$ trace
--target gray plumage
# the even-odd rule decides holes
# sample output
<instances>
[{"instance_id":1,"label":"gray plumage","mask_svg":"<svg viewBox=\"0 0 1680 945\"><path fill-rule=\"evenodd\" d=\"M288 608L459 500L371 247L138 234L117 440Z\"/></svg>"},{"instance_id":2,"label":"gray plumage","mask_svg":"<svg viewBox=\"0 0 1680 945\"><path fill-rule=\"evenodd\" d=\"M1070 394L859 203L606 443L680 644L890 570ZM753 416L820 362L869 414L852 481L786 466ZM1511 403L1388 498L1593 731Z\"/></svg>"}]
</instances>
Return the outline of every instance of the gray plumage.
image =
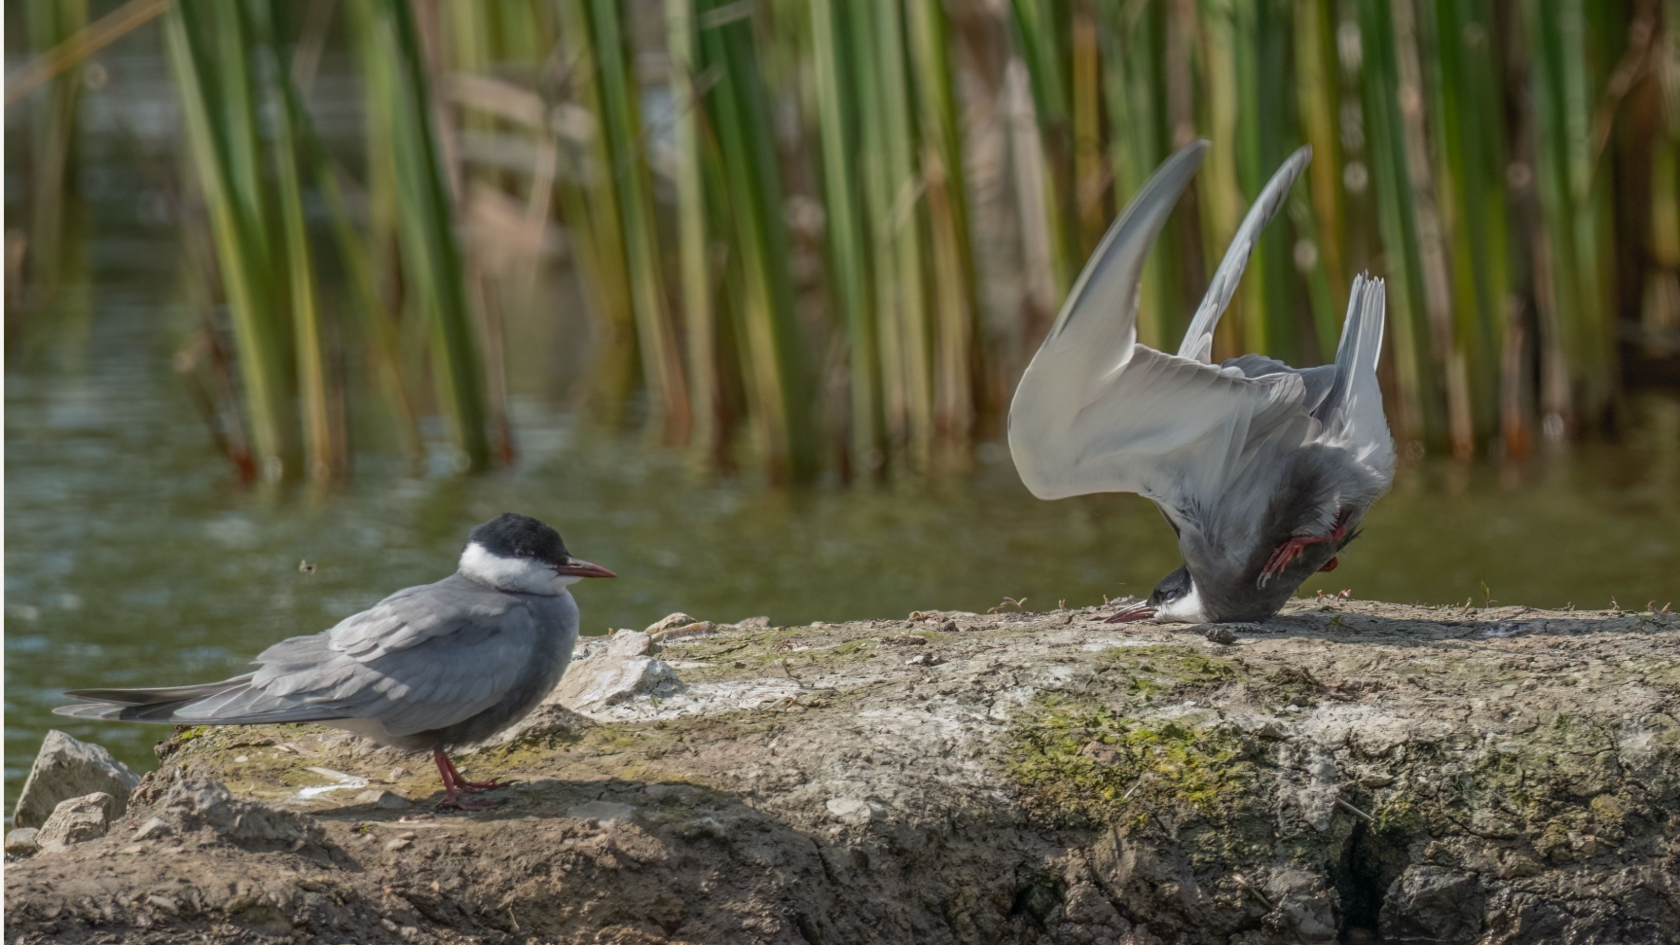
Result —
<instances>
[{"instance_id":1,"label":"gray plumage","mask_svg":"<svg viewBox=\"0 0 1680 945\"><path fill-rule=\"evenodd\" d=\"M556 531L525 516L505 515L473 530L458 572L436 583L404 589L321 633L282 640L256 657L257 671L215 683L151 689L87 689L65 694L84 703L58 708L56 713L79 718L193 725L221 725L317 722L353 731L390 746L435 752L451 804L478 809L456 799L455 790L476 787L461 780L443 752L483 741L529 714L555 686L569 663L579 632L579 611L566 585L585 577L613 577L613 572L570 556Z\"/></svg>"},{"instance_id":2,"label":"gray plumage","mask_svg":"<svg viewBox=\"0 0 1680 945\"><path fill-rule=\"evenodd\" d=\"M569 661L578 634L579 612L569 592L548 596L507 593L455 574L435 583L402 590L320 634L290 638L265 649L256 659L257 672L210 684L154 689L73 691L66 695L95 702L56 710L72 717L191 725L323 722L354 730L384 744L413 750L459 747L482 741L528 714L556 684Z\"/></svg>"},{"instance_id":3,"label":"gray plumage","mask_svg":"<svg viewBox=\"0 0 1680 945\"><path fill-rule=\"evenodd\" d=\"M1016 391L1008 418L1011 452L1023 481L1037 497L1051 499L1095 492L1136 492L1155 501L1178 535L1185 567L1161 583L1148 606L1126 618L1253 620L1273 615L1307 576L1327 565L1355 534L1361 517L1391 484L1395 459L1375 376L1385 315L1382 281L1356 277L1336 361L1301 370L1256 353L1209 364L1214 332L1259 235L1311 158L1303 147L1274 175L1242 223L1175 356L1136 343L1138 289L1144 260L1168 214L1198 167L1208 143L1200 140L1171 156L1141 190L1100 243Z\"/></svg>"}]
</instances>

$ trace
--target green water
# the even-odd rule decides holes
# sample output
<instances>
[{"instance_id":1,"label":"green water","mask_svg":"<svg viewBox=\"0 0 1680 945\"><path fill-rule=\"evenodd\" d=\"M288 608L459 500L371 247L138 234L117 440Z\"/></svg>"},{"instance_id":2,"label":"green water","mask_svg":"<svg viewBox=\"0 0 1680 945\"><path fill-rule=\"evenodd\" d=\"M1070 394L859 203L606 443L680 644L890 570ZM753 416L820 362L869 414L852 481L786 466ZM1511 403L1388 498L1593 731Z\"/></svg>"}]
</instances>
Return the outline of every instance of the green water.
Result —
<instances>
[{"instance_id":1,"label":"green water","mask_svg":"<svg viewBox=\"0 0 1680 945\"><path fill-rule=\"evenodd\" d=\"M49 716L63 688L185 683L244 673L249 657L275 639L322 629L396 589L448 574L467 527L507 509L533 514L559 527L575 553L617 569L620 580L588 582L577 589L587 632L641 626L676 609L722 621L766 613L780 623L903 615L925 608L987 609L1009 595L1036 607L1144 592L1177 563L1170 531L1147 501L1108 495L1044 504L1023 491L1000 445L984 446L972 474L941 481L849 489L767 490L751 479L709 479L638 437L590 429L564 408L565 392L527 391L514 401L522 460L511 470L476 478L412 475L374 461L343 492L241 488L215 452L171 365L173 338L156 327L178 318L160 289L131 285L102 293L83 341L27 348L8 368L5 385L5 758L7 795L12 798L46 729L54 724L144 770L163 727L83 722ZM1590 445L1513 470L1415 462L1403 468L1395 492L1376 506L1339 570L1310 582L1302 591L1351 589L1360 597L1443 603L1482 599L1484 582L1501 603L1595 607L1680 598L1680 403L1648 396L1635 402L1633 430L1617 445Z\"/></svg>"}]
</instances>

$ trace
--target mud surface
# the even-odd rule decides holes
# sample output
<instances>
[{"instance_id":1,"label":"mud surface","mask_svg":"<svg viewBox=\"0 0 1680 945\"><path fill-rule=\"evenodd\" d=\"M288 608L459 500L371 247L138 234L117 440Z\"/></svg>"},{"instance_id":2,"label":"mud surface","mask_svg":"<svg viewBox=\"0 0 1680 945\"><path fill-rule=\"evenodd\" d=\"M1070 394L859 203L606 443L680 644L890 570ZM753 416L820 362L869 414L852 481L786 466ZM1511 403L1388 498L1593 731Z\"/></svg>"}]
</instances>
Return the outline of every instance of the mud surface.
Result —
<instances>
[{"instance_id":1,"label":"mud surface","mask_svg":"<svg viewBox=\"0 0 1680 945\"><path fill-rule=\"evenodd\" d=\"M1233 644L1214 643L1198 628L1106 626L1096 610L992 615L933 613L902 620L724 632L665 640L658 656L676 669L680 687L609 706L585 718L551 706L516 740L460 759L467 777L515 779L496 811L433 815L441 791L429 762L311 727L187 730L159 748L162 759L106 838L6 865L6 940L27 943L441 942L943 943L1674 942L1680 915L1680 619L1672 614L1445 609L1330 600L1298 602L1265 626L1236 626ZM368 801L382 789L414 801L406 811ZM191 798L222 813L183 815ZM199 779L225 783L231 800Z\"/></svg>"}]
</instances>

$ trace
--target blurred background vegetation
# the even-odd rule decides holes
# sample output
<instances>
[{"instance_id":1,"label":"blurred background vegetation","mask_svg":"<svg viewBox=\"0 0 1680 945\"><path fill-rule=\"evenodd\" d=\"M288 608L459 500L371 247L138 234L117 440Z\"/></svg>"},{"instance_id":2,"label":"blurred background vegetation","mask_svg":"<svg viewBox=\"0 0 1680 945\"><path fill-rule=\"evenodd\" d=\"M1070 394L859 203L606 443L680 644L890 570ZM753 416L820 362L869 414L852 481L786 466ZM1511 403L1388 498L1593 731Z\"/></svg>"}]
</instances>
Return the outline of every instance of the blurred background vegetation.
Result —
<instances>
[{"instance_id":1,"label":"blurred background vegetation","mask_svg":"<svg viewBox=\"0 0 1680 945\"><path fill-rule=\"evenodd\" d=\"M1314 146L1312 169L1257 249L1216 353L1256 350L1306 365L1332 354L1351 276L1365 268L1392 280L1384 379L1393 426L1407 456L1523 458L1539 443L1614 433L1628 387L1676 380L1680 348L1680 1L1534 0L636 0L237 0L35 0L7 5L14 63L5 83L8 114L7 325L9 340L66 310L90 218L78 205L80 103L109 78L100 51L147 44L167 60L183 144L171 184L197 325L183 333L181 365L217 444L244 478L344 478L361 450L352 416L413 457L441 438L461 468L510 462L519 437L508 416L508 362L532 319L563 318L542 273L564 266L582 289L580 400L593 415L646 427L713 469L760 468L776 482L964 467L975 442L996 436L1014 382L1104 227L1165 155L1200 134L1215 147L1150 263L1139 330L1145 342L1171 348L1252 196L1293 147ZM342 60L359 90L355 134L324 141L314 82L324 59Z\"/></svg>"}]
</instances>

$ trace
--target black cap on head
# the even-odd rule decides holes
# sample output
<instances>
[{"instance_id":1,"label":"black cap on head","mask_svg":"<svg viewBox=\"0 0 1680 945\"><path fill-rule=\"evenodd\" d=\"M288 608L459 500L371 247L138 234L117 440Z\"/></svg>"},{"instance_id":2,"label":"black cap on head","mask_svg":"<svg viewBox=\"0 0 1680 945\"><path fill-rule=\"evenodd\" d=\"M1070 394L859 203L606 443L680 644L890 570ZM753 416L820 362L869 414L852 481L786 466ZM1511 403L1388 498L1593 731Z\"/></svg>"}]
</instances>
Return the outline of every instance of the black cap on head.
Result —
<instances>
[{"instance_id":1,"label":"black cap on head","mask_svg":"<svg viewBox=\"0 0 1680 945\"><path fill-rule=\"evenodd\" d=\"M556 565L565 563L570 558L560 534L551 527L534 518L512 513L504 513L496 518L473 528L469 534L469 542L480 543L490 554L506 558L529 558Z\"/></svg>"},{"instance_id":2,"label":"black cap on head","mask_svg":"<svg viewBox=\"0 0 1680 945\"><path fill-rule=\"evenodd\" d=\"M1146 602L1151 606L1160 607L1172 601L1182 598L1188 594L1192 587L1192 579L1186 567L1181 566L1158 583Z\"/></svg>"}]
</instances>

